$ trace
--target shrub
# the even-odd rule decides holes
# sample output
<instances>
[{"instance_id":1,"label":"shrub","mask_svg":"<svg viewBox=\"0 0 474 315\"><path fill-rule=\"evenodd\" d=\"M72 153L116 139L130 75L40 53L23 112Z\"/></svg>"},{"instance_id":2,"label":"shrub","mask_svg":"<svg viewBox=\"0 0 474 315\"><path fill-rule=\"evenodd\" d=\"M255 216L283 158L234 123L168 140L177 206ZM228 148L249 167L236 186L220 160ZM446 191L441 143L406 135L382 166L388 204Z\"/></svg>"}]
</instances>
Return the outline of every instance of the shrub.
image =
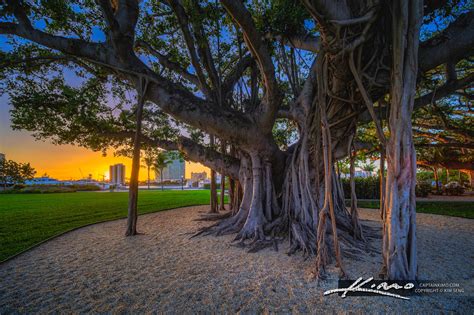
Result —
<instances>
[{"instance_id":1,"label":"shrub","mask_svg":"<svg viewBox=\"0 0 474 315\"><path fill-rule=\"evenodd\" d=\"M426 181L418 181L415 188L415 193L417 197L427 197L431 191L432 188L430 183Z\"/></svg>"},{"instance_id":2,"label":"shrub","mask_svg":"<svg viewBox=\"0 0 474 315\"><path fill-rule=\"evenodd\" d=\"M15 184L12 188L15 190L20 190L26 187L26 185L22 184Z\"/></svg>"},{"instance_id":3,"label":"shrub","mask_svg":"<svg viewBox=\"0 0 474 315\"><path fill-rule=\"evenodd\" d=\"M8 194L37 194L60 193L64 193L80 191L95 191L100 190L100 187L96 185L72 185L68 186L56 185L34 185L30 186L20 185L15 185L14 189L2 191L1 193Z\"/></svg>"},{"instance_id":4,"label":"shrub","mask_svg":"<svg viewBox=\"0 0 474 315\"><path fill-rule=\"evenodd\" d=\"M356 194L358 199L380 199L380 186L379 177L370 177L364 178L360 177L356 177L355 182ZM350 198L351 194L350 185L350 178L342 178L341 180L345 198Z\"/></svg>"},{"instance_id":5,"label":"shrub","mask_svg":"<svg viewBox=\"0 0 474 315\"><path fill-rule=\"evenodd\" d=\"M97 191L102 189L98 186L93 184L88 184L90 185L75 185L67 186L77 191Z\"/></svg>"},{"instance_id":6,"label":"shrub","mask_svg":"<svg viewBox=\"0 0 474 315\"><path fill-rule=\"evenodd\" d=\"M450 182L444 186L444 190L447 195L457 196L460 195L464 194L465 188L457 182Z\"/></svg>"}]
</instances>

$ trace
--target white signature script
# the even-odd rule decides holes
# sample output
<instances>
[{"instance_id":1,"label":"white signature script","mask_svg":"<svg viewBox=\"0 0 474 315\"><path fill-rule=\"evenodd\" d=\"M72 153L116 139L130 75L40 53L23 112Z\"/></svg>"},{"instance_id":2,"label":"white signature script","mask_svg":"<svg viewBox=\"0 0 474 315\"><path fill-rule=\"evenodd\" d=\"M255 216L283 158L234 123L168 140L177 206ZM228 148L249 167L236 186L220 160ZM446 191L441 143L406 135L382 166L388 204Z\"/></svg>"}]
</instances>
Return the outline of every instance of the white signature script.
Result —
<instances>
[{"instance_id":1,"label":"white signature script","mask_svg":"<svg viewBox=\"0 0 474 315\"><path fill-rule=\"evenodd\" d=\"M367 279L363 281L363 277L359 277L349 288L341 288L329 290L324 292L324 295L328 295L336 293L343 292L342 296L340 297L345 298L348 292L364 292L373 293L381 295L388 296L401 299L409 300L409 298L396 294L385 291L392 289L401 290L399 289L407 290L412 289L415 285L412 283L408 283L402 286L396 283L389 285L385 282L378 285L372 284L370 288L361 288L365 285L369 283L373 280L373 277Z\"/></svg>"}]
</instances>

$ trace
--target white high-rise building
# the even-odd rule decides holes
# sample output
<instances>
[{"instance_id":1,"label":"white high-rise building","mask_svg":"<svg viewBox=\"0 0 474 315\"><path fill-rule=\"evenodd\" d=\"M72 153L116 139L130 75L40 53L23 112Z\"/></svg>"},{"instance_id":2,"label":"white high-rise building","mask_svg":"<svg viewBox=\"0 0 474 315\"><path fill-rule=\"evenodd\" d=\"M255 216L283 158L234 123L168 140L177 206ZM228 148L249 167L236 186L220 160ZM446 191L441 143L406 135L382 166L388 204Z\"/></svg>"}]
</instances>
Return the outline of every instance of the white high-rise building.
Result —
<instances>
[{"instance_id":1,"label":"white high-rise building","mask_svg":"<svg viewBox=\"0 0 474 315\"><path fill-rule=\"evenodd\" d=\"M109 168L109 173L110 183L113 184L120 185L124 185L125 183L125 165L120 163L120 164L111 165Z\"/></svg>"},{"instance_id":2,"label":"white high-rise building","mask_svg":"<svg viewBox=\"0 0 474 315\"><path fill-rule=\"evenodd\" d=\"M156 175L156 180L159 181L163 178L163 181L169 180L173 180L175 181L184 179L185 175L185 161L179 158L176 158L171 161L171 163L166 166L163 170L162 178L159 173L158 169Z\"/></svg>"}]
</instances>

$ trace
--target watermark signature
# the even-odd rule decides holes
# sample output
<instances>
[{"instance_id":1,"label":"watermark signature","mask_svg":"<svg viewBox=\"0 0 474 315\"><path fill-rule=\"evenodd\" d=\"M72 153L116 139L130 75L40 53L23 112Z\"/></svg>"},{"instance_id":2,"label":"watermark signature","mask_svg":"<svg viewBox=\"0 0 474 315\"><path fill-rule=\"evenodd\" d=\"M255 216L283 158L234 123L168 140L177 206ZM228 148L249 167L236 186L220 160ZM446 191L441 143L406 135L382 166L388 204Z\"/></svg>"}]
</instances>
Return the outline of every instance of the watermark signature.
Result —
<instances>
[{"instance_id":1,"label":"watermark signature","mask_svg":"<svg viewBox=\"0 0 474 315\"><path fill-rule=\"evenodd\" d=\"M346 297L348 293L356 292L371 293L377 295L389 296L395 298L407 300L411 298L387 291L392 290L392 291L396 290L407 291L412 290L415 286L415 284L411 282L407 282L403 284L400 284L395 282L390 284L387 282L383 282L379 284L374 283L370 284L373 280L373 276L363 281L363 276L354 281L348 288L341 288L329 290L324 292L324 296L329 295L336 293L340 293L341 297L344 298Z\"/></svg>"}]
</instances>

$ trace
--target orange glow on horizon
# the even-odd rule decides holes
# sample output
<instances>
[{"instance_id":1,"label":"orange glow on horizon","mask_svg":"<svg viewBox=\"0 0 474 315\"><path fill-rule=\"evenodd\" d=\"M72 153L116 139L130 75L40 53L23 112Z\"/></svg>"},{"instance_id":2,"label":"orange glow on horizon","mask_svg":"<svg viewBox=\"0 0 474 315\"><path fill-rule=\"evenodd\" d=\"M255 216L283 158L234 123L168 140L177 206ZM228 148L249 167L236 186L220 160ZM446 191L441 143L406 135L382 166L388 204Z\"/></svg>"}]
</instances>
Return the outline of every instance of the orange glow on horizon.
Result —
<instances>
[{"instance_id":1,"label":"orange glow on horizon","mask_svg":"<svg viewBox=\"0 0 474 315\"><path fill-rule=\"evenodd\" d=\"M61 180L73 180L85 178L91 174L93 179L100 180L109 179L109 166L113 164L122 163L126 166L126 178L130 178L132 158L114 156L112 149L104 158L101 152L96 152L80 147L69 145L65 145L57 146L50 143L39 141L35 141L30 135L21 135L22 140L20 145L6 144L4 142L0 148L0 153L4 153L8 159L24 163L29 162L37 171L36 176L42 176L44 173L53 178ZM186 162L185 178L191 178L191 172L209 172L208 168L200 164L192 162ZM147 169L143 167L140 170L140 180L147 180ZM150 171L150 177L153 181L155 177L154 171Z\"/></svg>"}]
</instances>

